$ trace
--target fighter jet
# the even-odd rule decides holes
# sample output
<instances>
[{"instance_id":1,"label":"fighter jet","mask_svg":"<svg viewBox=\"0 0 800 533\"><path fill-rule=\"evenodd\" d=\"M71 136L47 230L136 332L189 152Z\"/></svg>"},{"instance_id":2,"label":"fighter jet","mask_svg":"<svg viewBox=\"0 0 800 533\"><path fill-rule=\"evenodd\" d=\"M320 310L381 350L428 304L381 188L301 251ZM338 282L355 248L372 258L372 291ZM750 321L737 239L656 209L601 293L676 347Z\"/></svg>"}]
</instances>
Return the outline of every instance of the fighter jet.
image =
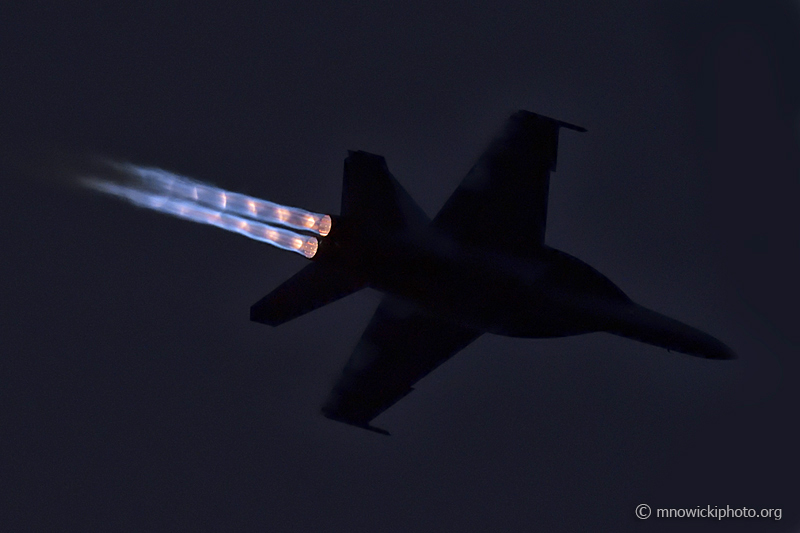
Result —
<instances>
[{"instance_id":1,"label":"fighter jet","mask_svg":"<svg viewBox=\"0 0 800 533\"><path fill-rule=\"evenodd\" d=\"M633 302L620 288L592 267L571 255L544 244L550 173L555 171L560 127L584 133L586 129L524 110L513 114L500 134L486 149L435 218L431 221L391 174L382 156L351 150L344 163L341 215L333 217L329 235L321 239L313 262L251 307L251 321L277 326L368 286L383 293L384 297L323 406L322 413L331 419L388 435L387 431L370 425L371 421L412 391L417 382L484 333L529 338L561 337L596 332L607 332L690 355L712 359L734 359L732 350L712 336Z\"/></svg>"}]
</instances>

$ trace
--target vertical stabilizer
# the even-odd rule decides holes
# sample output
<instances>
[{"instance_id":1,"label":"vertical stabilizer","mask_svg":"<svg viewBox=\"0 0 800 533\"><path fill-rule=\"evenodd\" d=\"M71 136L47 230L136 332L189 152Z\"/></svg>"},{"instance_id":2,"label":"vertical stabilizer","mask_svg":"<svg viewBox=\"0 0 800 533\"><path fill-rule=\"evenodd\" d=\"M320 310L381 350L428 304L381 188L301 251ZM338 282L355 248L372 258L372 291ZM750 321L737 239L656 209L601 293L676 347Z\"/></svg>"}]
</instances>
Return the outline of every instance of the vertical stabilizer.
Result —
<instances>
[{"instance_id":1,"label":"vertical stabilizer","mask_svg":"<svg viewBox=\"0 0 800 533\"><path fill-rule=\"evenodd\" d=\"M382 156L360 151L350 151L344 163L341 215L348 218L359 219L392 230L399 230L411 227L428 225L429 218L391 174Z\"/></svg>"}]
</instances>

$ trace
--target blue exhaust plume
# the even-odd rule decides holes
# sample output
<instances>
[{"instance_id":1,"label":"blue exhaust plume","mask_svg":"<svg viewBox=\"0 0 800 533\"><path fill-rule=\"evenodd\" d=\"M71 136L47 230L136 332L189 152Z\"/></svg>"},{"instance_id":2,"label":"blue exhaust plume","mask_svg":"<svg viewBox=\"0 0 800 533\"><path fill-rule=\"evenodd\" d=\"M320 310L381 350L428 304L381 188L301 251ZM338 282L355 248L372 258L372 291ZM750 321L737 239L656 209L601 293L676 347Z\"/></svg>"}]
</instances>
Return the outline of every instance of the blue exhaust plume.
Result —
<instances>
[{"instance_id":1,"label":"blue exhaust plume","mask_svg":"<svg viewBox=\"0 0 800 533\"><path fill-rule=\"evenodd\" d=\"M256 198L228 191L153 167L143 167L127 163L110 162L110 167L126 180L125 184L93 176L80 178L82 184L95 190L124 199L135 205L151 209L195 222L212 225L287 250L312 258L318 249L318 238L274 226L275 224L324 236L330 231L331 219L328 215L319 214L292 207L284 206Z\"/></svg>"}]
</instances>

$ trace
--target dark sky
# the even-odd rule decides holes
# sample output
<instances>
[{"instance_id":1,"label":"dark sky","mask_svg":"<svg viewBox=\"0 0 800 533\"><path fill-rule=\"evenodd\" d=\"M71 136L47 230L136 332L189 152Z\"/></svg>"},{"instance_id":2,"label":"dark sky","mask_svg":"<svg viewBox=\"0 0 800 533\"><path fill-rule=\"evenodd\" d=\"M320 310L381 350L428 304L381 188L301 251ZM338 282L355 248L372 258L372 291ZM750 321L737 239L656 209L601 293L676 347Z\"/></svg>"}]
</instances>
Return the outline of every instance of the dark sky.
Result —
<instances>
[{"instance_id":1,"label":"dark sky","mask_svg":"<svg viewBox=\"0 0 800 533\"><path fill-rule=\"evenodd\" d=\"M92 2L66 9L30 1L24 8L0 7L0 218L0 525L2 531L454 531L796 531L800 525L798 270L800 145L800 9L796 3L630 2L402 2L331 4L286 1L162 6L161 2ZM735 362L704 361L602 333L549 341L484 336L419 384L415 392L375 421L394 433L388 438L327 420L317 412L381 297L369 289L276 329L248 322L249 306L307 263L305 259L229 233L151 213L59 183L60 175L33 178L30 169L48 154L100 154L175 171L230 189L321 212L338 213L343 159L350 148L384 154L393 173L429 214L433 216L510 113L525 108L588 128L586 135L562 131L558 172L552 176L547 241L596 267L640 303L707 331L740 353ZM638 520L633 511L640 502L655 508L734 507L783 508L783 520Z\"/></svg>"}]
</instances>

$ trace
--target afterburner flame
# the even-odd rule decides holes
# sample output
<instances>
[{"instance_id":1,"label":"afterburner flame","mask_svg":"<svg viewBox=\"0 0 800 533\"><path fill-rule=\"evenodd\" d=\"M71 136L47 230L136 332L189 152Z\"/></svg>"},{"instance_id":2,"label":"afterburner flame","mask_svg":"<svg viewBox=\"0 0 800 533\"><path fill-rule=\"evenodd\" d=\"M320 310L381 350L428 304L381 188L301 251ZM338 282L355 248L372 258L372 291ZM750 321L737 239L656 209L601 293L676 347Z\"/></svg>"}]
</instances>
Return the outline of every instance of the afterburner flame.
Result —
<instances>
[{"instance_id":1,"label":"afterburner flame","mask_svg":"<svg viewBox=\"0 0 800 533\"><path fill-rule=\"evenodd\" d=\"M324 215L318 224L318 230L320 235L324 237L328 235L331 229L332 224L332 220L330 216Z\"/></svg>"},{"instance_id":2,"label":"afterburner flame","mask_svg":"<svg viewBox=\"0 0 800 533\"><path fill-rule=\"evenodd\" d=\"M303 231L313 231L324 237L330 232L331 218L327 215L317 214L300 209L281 205L227 191L158 169L126 164L111 163L113 167L121 172L134 183L125 185L95 177L81 178L83 184L94 189L129 201L134 204L185 219L222 228L268 244L312 258L316 254L319 244L317 238L267 224L271 222Z\"/></svg>"},{"instance_id":3,"label":"afterburner flame","mask_svg":"<svg viewBox=\"0 0 800 533\"><path fill-rule=\"evenodd\" d=\"M154 194L166 196L170 198L189 200L204 206L235 215L250 218L269 224L276 224L303 231L309 231L324 236L329 233L331 220L328 215L320 214L293 207L284 206L264 200L232 192L154 167L144 167L128 163L120 163L112 162L111 166L133 181L131 188L139 190L149 190Z\"/></svg>"}]
</instances>

